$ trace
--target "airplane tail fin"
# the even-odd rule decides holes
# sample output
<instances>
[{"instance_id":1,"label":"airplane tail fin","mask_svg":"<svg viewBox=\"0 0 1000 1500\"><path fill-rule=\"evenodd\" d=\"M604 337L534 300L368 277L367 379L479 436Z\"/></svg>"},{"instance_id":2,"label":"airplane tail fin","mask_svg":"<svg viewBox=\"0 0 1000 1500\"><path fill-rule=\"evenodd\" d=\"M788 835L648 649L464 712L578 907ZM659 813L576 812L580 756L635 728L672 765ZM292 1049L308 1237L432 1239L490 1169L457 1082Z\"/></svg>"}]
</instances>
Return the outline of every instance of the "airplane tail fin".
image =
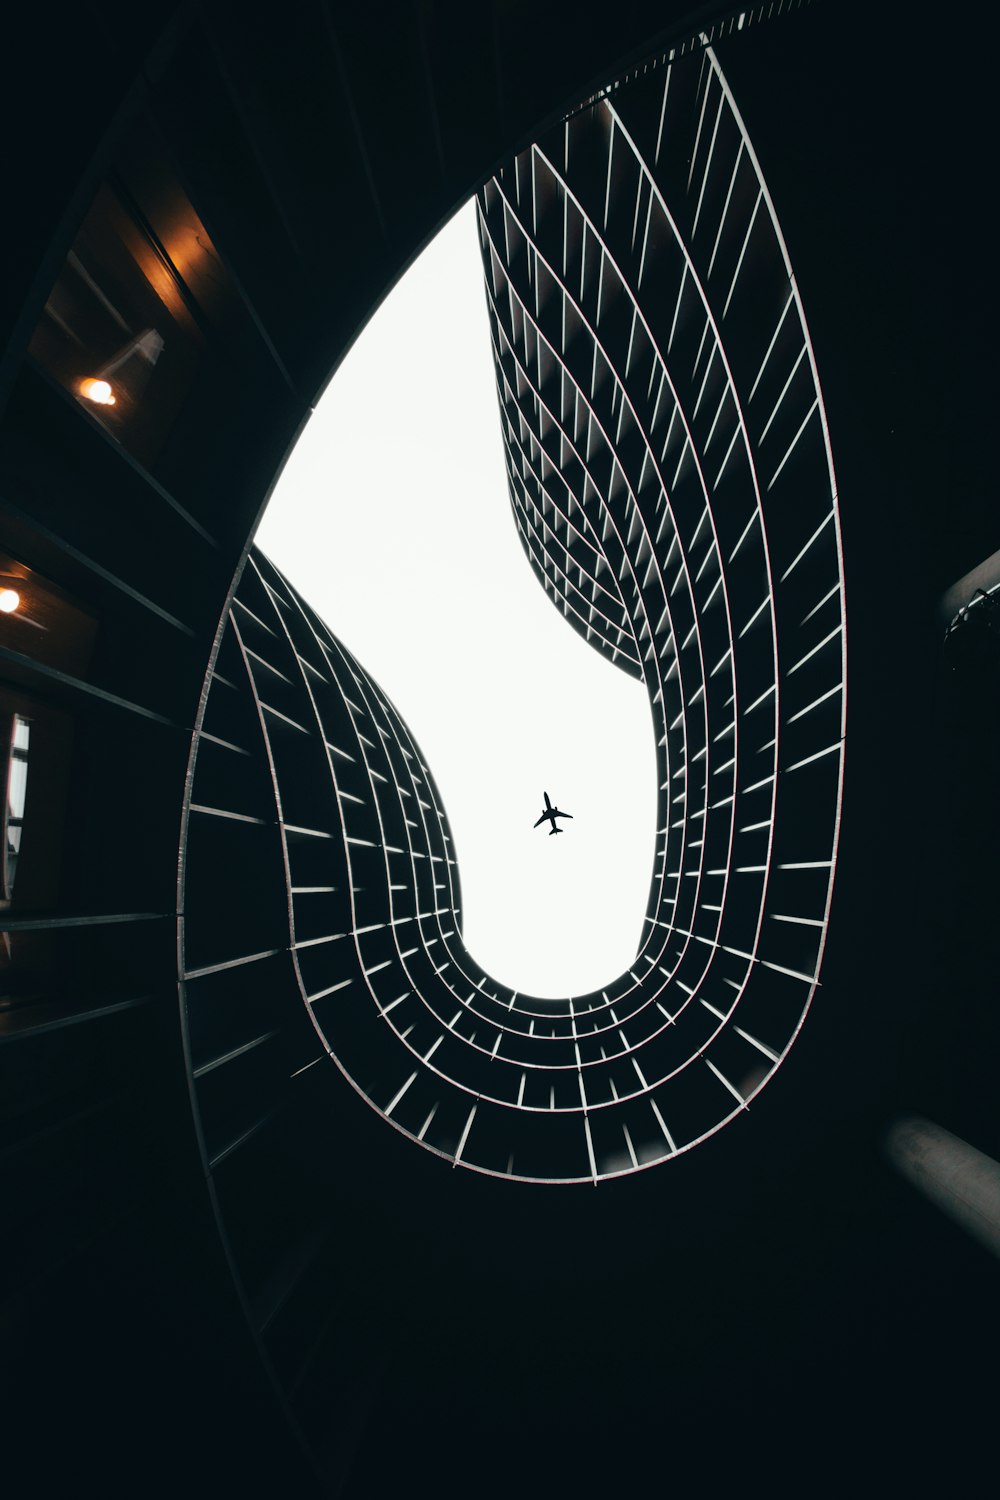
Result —
<instances>
[{"instance_id":1,"label":"airplane tail fin","mask_svg":"<svg viewBox=\"0 0 1000 1500\"><path fill-rule=\"evenodd\" d=\"M565 831L555 825L550 832L549 836L553 836L553 834L559 834Z\"/></svg>"}]
</instances>

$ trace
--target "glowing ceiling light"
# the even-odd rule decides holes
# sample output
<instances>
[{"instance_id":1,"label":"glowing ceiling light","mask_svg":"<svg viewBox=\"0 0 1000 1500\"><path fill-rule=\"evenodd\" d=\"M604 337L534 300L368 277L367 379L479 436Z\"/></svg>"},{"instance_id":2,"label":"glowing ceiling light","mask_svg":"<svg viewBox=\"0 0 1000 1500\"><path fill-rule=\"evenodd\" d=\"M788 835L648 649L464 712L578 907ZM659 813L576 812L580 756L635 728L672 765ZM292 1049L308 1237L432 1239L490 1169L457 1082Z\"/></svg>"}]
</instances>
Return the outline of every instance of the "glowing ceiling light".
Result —
<instances>
[{"instance_id":1,"label":"glowing ceiling light","mask_svg":"<svg viewBox=\"0 0 1000 1500\"><path fill-rule=\"evenodd\" d=\"M86 399L96 404L110 406L115 405L115 397L110 383L105 380L93 377L87 377L80 382L80 394Z\"/></svg>"},{"instance_id":2,"label":"glowing ceiling light","mask_svg":"<svg viewBox=\"0 0 1000 1500\"><path fill-rule=\"evenodd\" d=\"M20 602L20 595L13 589L5 588L0 591L0 612L10 614L18 609Z\"/></svg>"}]
</instances>

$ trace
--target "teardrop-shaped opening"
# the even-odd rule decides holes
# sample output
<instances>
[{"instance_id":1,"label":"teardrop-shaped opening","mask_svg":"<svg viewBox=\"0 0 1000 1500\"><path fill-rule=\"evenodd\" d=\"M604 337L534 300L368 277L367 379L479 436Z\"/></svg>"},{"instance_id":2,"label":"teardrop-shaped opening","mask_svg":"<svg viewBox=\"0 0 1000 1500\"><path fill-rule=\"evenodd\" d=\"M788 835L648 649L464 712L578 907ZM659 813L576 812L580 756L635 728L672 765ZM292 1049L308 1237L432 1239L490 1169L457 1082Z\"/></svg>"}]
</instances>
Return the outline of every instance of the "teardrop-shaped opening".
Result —
<instances>
[{"instance_id":1,"label":"teardrop-shaped opening","mask_svg":"<svg viewBox=\"0 0 1000 1500\"><path fill-rule=\"evenodd\" d=\"M646 688L588 645L547 598L525 559L510 502L474 207L471 202L445 227L385 301L336 374L283 471L256 541L378 681L407 721L432 771L449 817L461 873L463 937L472 956L494 977L522 993L555 997L598 990L630 966L641 940L655 850L657 792L655 747ZM558 837L537 822L545 794L572 817Z\"/></svg>"}]
</instances>

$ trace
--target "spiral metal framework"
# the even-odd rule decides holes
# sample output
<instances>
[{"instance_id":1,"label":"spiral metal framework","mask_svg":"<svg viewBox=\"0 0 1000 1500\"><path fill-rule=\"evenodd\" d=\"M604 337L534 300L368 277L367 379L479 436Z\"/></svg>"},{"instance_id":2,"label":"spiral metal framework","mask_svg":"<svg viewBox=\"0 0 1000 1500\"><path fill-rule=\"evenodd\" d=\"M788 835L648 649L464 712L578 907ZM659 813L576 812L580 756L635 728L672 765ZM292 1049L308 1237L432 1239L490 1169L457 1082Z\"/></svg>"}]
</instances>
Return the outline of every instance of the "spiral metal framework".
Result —
<instances>
[{"instance_id":1,"label":"spiral metal framework","mask_svg":"<svg viewBox=\"0 0 1000 1500\"><path fill-rule=\"evenodd\" d=\"M790 1051L818 982L833 885L843 777L845 639L839 522L828 432L808 330L780 231L755 155L713 52L658 62L593 102L505 166L479 193L479 220L512 506L529 562L556 605L590 643L648 686L656 734L659 793L657 852L641 946L629 970L600 993L552 1001L515 994L481 971L463 947L458 873L441 800L413 737L382 691L263 557L253 554L235 603L208 700L192 794L188 881L197 879L198 845L226 802L214 768L240 714L250 762L266 760L272 805L258 820L278 829L271 870L283 872L285 914L240 967L293 974L321 1047L283 1060L286 1075L330 1057L368 1102L399 1130L455 1164L524 1181L595 1182L667 1160L703 1140L742 1112ZM195 923L186 960L189 1029L207 1034L230 964L199 958ZM203 1117L212 1131L211 1074L194 1067ZM226 1156L226 1128L221 1124L209 1160Z\"/></svg>"}]
</instances>

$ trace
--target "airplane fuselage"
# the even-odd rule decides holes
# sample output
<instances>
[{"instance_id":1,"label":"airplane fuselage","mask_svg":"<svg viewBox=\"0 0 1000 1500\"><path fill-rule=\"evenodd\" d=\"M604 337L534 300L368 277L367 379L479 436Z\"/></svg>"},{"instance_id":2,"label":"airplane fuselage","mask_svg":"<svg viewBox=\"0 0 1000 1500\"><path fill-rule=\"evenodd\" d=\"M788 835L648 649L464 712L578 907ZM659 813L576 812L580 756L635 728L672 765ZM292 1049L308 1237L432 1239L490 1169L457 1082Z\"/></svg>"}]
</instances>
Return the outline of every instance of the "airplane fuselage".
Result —
<instances>
[{"instance_id":1,"label":"airplane fuselage","mask_svg":"<svg viewBox=\"0 0 1000 1500\"><path fill-rule=\"evenodd\" d=\"M556 821L557 817L567 817L572 818L571 814L566 813L553 806L546 791L543 795L545 805L541 814L534 826L537 828L542 822L548 820L551 825L549 836L553 834L565 832L558 827Z\"/></svg>"}]
</instances>

